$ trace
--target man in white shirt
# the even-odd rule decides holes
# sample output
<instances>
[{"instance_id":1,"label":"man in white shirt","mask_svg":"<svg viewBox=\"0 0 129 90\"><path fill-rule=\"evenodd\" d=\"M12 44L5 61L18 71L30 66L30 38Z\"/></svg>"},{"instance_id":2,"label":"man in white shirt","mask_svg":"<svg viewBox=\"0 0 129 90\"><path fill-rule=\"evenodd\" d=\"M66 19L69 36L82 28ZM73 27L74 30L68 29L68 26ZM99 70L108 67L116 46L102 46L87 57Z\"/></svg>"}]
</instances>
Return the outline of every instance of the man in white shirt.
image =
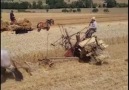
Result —
<instances>
[{"instance_id":1,"label":"man in white shirt","mask_svg":"<svg viewBox=\"0 0 129 90\"><path fill-rule=\"evenodd\" d=\"M87 30L85 34L85 38L91 38L92 35L95 31L96 33L97 27L97 23L95 19L95 17L92 17L91 21L89 25L89 29Z\"/></svg>"}]
</instances>

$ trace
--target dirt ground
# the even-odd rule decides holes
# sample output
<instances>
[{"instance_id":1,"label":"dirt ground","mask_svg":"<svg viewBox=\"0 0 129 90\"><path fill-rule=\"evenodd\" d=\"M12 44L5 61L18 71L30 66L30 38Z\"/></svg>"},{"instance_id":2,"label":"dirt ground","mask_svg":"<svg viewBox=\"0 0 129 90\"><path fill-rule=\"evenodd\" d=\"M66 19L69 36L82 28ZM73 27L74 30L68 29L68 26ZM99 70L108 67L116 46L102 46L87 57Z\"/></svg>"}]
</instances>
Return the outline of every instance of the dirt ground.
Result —
<instances>
[{"instance_id":1,"label":"dirt ground","mask_svg":"<svg viewBox=\"0 0 129 90\"><path fill-rule=\"evenodd\" d=\"M76 60L74 61L60 62L54 63L54 66L50 68L41 66L37 68L37 70L32 72L33 75L31 76L22 69L20 69L24 76L24 80L21 82L16 82L12 76L12 75L9 76L5 82L1 84L1 90L128 90L128 41L122 42L125 40L123 39L122 38L120 43L106 43L110 45L107 49L111 57L107 60L108 64L103 64L102 66L92 65L88 63L81 63ZM5 32L1 33L1 48L5 48L9 50L13 58L15 56L20 60L18 61L23 60L33 61L33 59L41 58L44 56L43 53L45 53L46 47L46 38L48 33L49 35L49 44L51 43L60 37L60 31L59 27L55 26L52 26L49 32L49 33L43 30L40 33L35 30L26 34L20 35L16 35L11 32ZM118 18L111 17L110 15L88 15L87 13L87 17L95 16L98 17L105 17L108 19L98 19L98 30L96 33L97 36L102 39L108 38L111 40L113 36L113 38L121 38L128 35L128 26L127 15L122 15L122 21ZM69 14L65 15L53 14L47 15L47 14L42 17L44 19L52 17L57 19L64 19L62 20L63 21L59 20L55 23L67 24L75 21L70 21L70 22L63 20L66 19L77 18L82 17L80 18L85 18L85 14ZM87 23L86 25L79 23L81 24L65 25L64 26L64 28L66 28L70 34L74 33L82 29L87 26L89 25ZM40 19L41 15L37 13L37 15L29 17L32 21L33 27ZM54 52L54 54L58 55L64 53L60 51L59 52ZM7 13L3 16L1 17L8 19L8 14ZM82 22L85 20L81 19L77 19L80 20L75 22ZM20 55L24 54L28 55L26 54L29 53L29 55L20 57ZM23 15L20 13L16 16L19 17ZM53 49L54 48L49 46L49 50ZM28 17L27 14L25 15L24 13L24 17ZM57 51L61 48L57 47ZM121 17L121 15L115 15ZM49 54L52 55L51 51ZM102 21L107 21L105 22Z\"/></svg>"}]
</instances>

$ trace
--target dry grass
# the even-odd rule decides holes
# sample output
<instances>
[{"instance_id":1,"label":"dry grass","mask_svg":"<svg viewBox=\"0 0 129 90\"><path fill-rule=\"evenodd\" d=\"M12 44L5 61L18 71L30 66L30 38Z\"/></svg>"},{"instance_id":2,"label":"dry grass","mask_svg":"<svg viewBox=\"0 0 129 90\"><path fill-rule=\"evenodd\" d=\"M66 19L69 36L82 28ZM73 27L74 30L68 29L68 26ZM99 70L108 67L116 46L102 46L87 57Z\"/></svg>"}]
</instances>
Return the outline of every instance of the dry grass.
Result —
<instances>
[{"instance_id":1,"label":"dry grass","mask_svg":"<svg viewBox=\"0 0 129 90\"><path fill-rule=\"evenodd\" d=\"M104 42L110 45L111 45L114 44L112 45L117 44L124 43L128 43L128 36L119 37L118 35L118 37L108 38L103 39Z\"/></svg>"},{"instance_id":2,"label":"dry grass","mask_svg":"<svg viewBox=\"0 0 129 90\"><path fill-rule=\"evenodd\" d=\"M109 90L113 89L114 90L127 90L128 88L128 74L127 69L128 71L128 66L127 62L124 61L124 59L127 56L127 44L121 44L117 45L111 45L111 47L109 47L109 50L113 50L110 53L114 59L108 60L109 64L107 65L98 66L90 65L86 63L80 63L76 61L72 61L61 63L55 63L54 67L52 68L45 69L42 67L41 67L34 72L33 71L33 76L30 77L29 75L22 70L21 70L24 74L24 81L17 83L12 79L9 79L5 82L7 83L2 84L1 88L2 90L6 89L11 90L51 90L87 90L85 89L92 90L97 90L95 89L102 90ZM122 55L121 54L121 52L123 52ZM120 56L123 56L124 58L121 57ZM119 49L117 48L122 47ZM13 87L12 85L13 83ZM119 58L118 56L119 55Z\"/></svg>"},{"instance_id":3,"label":"dry grass","mask_svg":"<svg viewBox=\"0 0 129 90\"><path fill-rule=\"evenodd\" d=\"M40 33L36 31L33 31L26 34L20 35L11 34L11 32L3 32L1 35L1 48L5 48L9 50L12 58L13 60L24 61L28 61L35 62L39 59L40 59L44 58L47 54L46 49L47 51L47 46L48 46L48 57L57 56L63 56L64 54L64 50L59 46L54 47L49 45L61 37L61 35L60 31L58 27L52 27L49 32L43 31L43 29ZM98 29L98 31L96 33L97 37L103 39L108 45L112 44L127 43L128 40L127 35L128 30L127 27L127 23L125 22L118 22L116 25L116 22L112 22L114 23L103 23L99 24ZM71 25L67 25L63 27L68 30L68 31L70 35L82 29L82 27L86 27L83 25L79 25L73 26L75 25L69 26ZM75 42L75 38L76 37L72 38L72 42L74 43ZM48 44L47 41L47 34L48 36ZM113 27L116 26L118 27ZM81 36L83 35L82 33ZM56 34L56 38L55 36Z\"/></svg>"},{"instance_id":4,"label":"dry grass","mask_svg":"<svg viewBox=\"0 0 129 90\"><path fill-rule=\"evenodd\" d=\"M55 25L62 24L80 24L78 23L82 24L89 23L89 22L91 18L91 17L95 16L97 20L97 21L101 22L114 21L126 20L128 19L128 15L126 14L96 14L80 13L74 13L76 14L72 13L74 14L68 13L57 13L59 14L55 13L15 13L15 16L17 20L19 17L26 18L32 22L32 26L35 27L36 27L37 23L41 21L44 21L45 23L46 19L51 19L51 18L55 20ZM9 20L9 13L2 13L2 19L5 20ZM118 18L113 18L115 17L120 17Z\"/></svg>"}]
</instances>

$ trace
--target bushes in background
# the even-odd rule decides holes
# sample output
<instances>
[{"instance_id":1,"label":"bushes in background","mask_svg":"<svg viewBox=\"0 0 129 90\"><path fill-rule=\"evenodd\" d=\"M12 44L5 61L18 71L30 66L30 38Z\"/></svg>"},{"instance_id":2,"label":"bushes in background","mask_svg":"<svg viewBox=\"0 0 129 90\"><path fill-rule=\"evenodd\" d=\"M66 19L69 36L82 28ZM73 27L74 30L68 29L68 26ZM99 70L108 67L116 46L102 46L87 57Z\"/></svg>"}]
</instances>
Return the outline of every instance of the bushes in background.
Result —
<instances>
[{"instance_id":1,"label":"bushes in background","mask_svg":"<svg viewBox=\"0 0 129 90\"><path fill-rule=\"evenodd\" d=\"M98 8L94 8L93 7L92 12L97 13L99 11Z\"/></svg>"},{"instance_id":2,"label":"bushes in background","mask_svg":"<svg viewBox=\"0 0 129 90\"><path fill-rule=\"evenodd\" d=\"M110 9L106 8L102 11L107 12L109 12L109 10Z\"/></svg>"},{"instance_id":3,"label":"bushes in background","mask_svg":"<svg viewBox=\"0 0 129 90\"><path fill-rule=\"evenodd\" d=\"M62 12L75 12L73 13L77 12L81 12L81 9L79 8L75 9L71 8L67 9L66 8L62 9Z\"/></svg>"}]
</instances>

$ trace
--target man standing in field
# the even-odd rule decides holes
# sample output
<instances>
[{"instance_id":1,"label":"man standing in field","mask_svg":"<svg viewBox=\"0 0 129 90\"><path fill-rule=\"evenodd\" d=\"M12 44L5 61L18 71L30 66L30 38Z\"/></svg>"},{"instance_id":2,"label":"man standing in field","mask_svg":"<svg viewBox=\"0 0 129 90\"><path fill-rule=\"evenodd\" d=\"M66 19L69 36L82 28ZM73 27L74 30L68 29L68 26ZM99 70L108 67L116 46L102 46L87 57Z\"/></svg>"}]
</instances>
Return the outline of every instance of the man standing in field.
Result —
<instances>
[{"instance_id":1,"label":"man standing in field","mask_svg":"<svg viewBox=\"0 0 129 90\"><path fill-rule=\"evenodd\" d=\"M15 17L13 11L14 10L11 10L10 15L10 19L12 24L15 23Z\"/></svg>"},{"instance_id":2,"label":"man standing in field","mask_svg":"<svg viewBox=\"0 0 129 90\"><path fill-rule=\"evenodd\" d=\"M91 38L92 35L95 31L96 33L97 27L97 23L95 19L95 17L92 17L91 21L89 25L89 29L87 30L85 34L85 38Z\"/></svg>"}]
</instances>

